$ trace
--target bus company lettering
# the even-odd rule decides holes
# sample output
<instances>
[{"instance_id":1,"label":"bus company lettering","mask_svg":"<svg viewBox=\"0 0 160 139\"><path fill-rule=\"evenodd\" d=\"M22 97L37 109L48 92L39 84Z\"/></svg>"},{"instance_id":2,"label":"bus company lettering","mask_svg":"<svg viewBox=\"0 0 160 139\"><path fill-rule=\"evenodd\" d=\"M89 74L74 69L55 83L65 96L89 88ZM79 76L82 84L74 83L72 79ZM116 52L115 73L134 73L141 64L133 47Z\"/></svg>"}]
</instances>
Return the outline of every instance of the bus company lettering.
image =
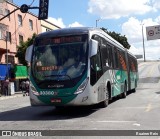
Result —
<instances>
[{"instance_id":1,"label":"bus company lettering","mask_svg":"<svg viewBox=\"0 0 160 139\"><path fill-rule=\"evenodd\" d=\"M65 86L63 85L58 84L54 85L48 85L48 88L61 88Z\"/></svg>"},{"instance_id":2,"label":"bus company lettering","mask_svg":"<svg viewBox=\"0 0 160 139\"><path fill-rule=\"evenodd\" d=\"M40 91L40 95L45 96L50 95L54 95L54 96L58 95L58 92L50 91Z\"/></svg>"}]
</instances>

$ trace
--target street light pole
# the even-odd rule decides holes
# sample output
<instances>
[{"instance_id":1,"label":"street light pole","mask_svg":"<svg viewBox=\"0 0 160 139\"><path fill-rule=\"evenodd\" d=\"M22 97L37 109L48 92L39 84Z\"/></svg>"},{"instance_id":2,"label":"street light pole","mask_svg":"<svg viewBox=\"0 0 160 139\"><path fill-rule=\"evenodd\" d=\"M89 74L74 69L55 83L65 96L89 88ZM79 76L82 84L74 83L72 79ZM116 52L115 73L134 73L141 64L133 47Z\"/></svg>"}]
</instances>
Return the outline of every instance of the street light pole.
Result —
<instances>
[{"instance_id":1,"label":"street light pole","mask_svg":"<svg viewBox=\"0 0 160 139\"><path fill-rule=\"evenodd\" d=\"M96 19L96 28L97 26L97 22L101 19Z\"/></svg>"},{"instance_id":2,"label":"street light pole","mask_svg":"<svg viewBox=\"0 0 160 139\"><path fill-rule=\"evenodd\" d=\"M6 33L6 38L5 36L6 46L6 58L7 70L7 80L9 76L8 65L8 51L7 38L8 40L7 31Z\"/></svg>"},{"instance_id":3,"label":"street light pole","mask_svg":"<svg viewBox=\"0 0 160 139\"><path fill-rule=\"evenodd\" d=\"M143 42L143 46L144 58L144 63L146 61L145 56L145 48L144 43L144 39L143 26L145 24L142 24L142 36Z\"/></svg>"}]
</instances>

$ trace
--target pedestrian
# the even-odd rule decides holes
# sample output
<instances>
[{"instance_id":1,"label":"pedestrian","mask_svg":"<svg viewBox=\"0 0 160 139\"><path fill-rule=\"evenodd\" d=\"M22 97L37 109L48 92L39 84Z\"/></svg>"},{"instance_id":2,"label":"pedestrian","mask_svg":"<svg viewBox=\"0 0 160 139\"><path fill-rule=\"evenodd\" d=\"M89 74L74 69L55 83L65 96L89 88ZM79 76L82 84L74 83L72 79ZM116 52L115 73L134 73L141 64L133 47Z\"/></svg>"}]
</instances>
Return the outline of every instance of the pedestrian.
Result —
<instances>
[{"instance_id":1,"label":"pedestrian","mask_svg":"<svg viewBox=\"0 0 160 139\"><path fill-rule=\"evenodd\" d=\"M26 87L25 82L26 81L22 81L20 87L21 85L21 88L23 96L25 96L26 89L25 85Z\"/></svg>"},{"instance_id":2,"label":"pedestrian","mask_svg":"<svg viewBox=\"0 0 160 139\"><path fill-rule=\"evenodd\" d=\"M5 96L8 96L9 94L8 86L9 84L9 79L7 78L6 77L3 83L3 92Z\"/></svg>"},{"instance_id":3,"label":"pedestrian","mask_svg":"<svg viewBox=\"0 0 160 139\"><path fill-rule=\"evenodd\" d=\"M2 81L0 81L0 98L2 95Z\"/></svg>"},{"instance_id":4,"label":"pedestrian","mask_svg":"<svg viewBox=\"0 0 160 139\"><path fill-rule=\"evenodd\" d=\"M30 96L29 95L29 82L28 79L25 83L26 91L26 95Z\"/></svg>"}]
</instances>

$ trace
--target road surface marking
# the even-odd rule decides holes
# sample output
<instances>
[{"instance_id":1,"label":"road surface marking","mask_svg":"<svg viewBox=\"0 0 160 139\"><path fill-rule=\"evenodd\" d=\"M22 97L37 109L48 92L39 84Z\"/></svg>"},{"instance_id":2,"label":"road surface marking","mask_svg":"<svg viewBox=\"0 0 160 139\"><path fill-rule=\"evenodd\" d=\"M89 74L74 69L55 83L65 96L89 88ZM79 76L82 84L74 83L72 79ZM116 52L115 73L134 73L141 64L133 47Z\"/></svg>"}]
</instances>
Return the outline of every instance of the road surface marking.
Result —
<instances>
[{"instance_id":1,"label":"road surface marking","mask_svg":"<svg viewBox=\"0 0 160 139\"><path fill-rule=\"evenodd\" d=\"M112 108L113 109L145 109L147 107L143 106L138 106L140 107L124 107Z\"/></svg>"},{"instance_id":2,"label":"road surface marking","mask_svg":"<svg viewBox=\"0 0 160 139\"><path fill-rule=\"evenodd\" d=\"M150 68L148 75L147 73L148 77L152 77L154 69L156 68L154 67L158 65L153 65L155 66L152 66L151 70Z\"/></svg>"},{"instance_id":3,"label":"road surface marking","mask_svg":"<svg viewBox=\"0 0 160 139\"><path fill-rule=\"evenodd\" d=\"M152 107L151 103L150 102L147 106L145 111L147 112L151 111Z\"/></svg>"},{"instance_id":4,"label":"road surface marking","mask_svg":"<svg viewBox=\"0 0 160 139\"><path fill-rule=\"evenodd\" d=\"M154 99L158 99L159 98L159 94L157 94L154 98Z\"/></svg>"},{"instance_id":5,"label":"road surface marking","mask_svg":"<svg viewBox=\"0 0 160 139\"><path fill-rule=\"evenodd\" d=\"M132 124L135 126L140 126L140 124L136 123Z\"/></svg>"},{"instance_id":6,"label":"road surface marking","mask_svg":"<svg viewBox=\"0 0 160 139\"><path fill-rule=\"evenodd\" d=\"M106 123L132 123L137 121L97 121L95 122Z\"/></svg>"}]
</instances>

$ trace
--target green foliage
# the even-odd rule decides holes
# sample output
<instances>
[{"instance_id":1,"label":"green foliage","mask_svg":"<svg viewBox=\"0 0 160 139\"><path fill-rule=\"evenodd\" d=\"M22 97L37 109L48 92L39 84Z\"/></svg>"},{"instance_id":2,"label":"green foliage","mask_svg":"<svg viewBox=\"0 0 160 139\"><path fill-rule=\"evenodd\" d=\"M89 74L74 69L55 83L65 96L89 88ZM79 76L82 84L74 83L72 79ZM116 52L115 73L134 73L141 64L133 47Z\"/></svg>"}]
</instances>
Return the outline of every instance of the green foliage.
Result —
<instances>
[{"instance_id":1,"label":"green foliage","mask_svg":"<svg viewBox=\"0 0 160 139\"><path fill-rule=\"evenodd\" d=\"M102 27L101 29L109 35L116 40L126 48L129 49L131 47L127 40L126 36L125 35L123 36L120 34L113 31L114 32L111 32L106 29Z\"/></svg>"},{"instance_id":2,"label":"green foliage","mask_svg":"<svg viewBox=\"0 0 160 139\"><path fill-rule=\"evenodd\" d=\"M27 48L31 45L32 45L34 40L36 36L35 32L32 37L33 38L27 38L29 39L25 42L22 41L22 43L21 41L19 46L17 46L17 50L16 57L18 57L19 63L25 65L27 65L27 62L25 60L25 53Z\"/></svg>"}]
</instances>

